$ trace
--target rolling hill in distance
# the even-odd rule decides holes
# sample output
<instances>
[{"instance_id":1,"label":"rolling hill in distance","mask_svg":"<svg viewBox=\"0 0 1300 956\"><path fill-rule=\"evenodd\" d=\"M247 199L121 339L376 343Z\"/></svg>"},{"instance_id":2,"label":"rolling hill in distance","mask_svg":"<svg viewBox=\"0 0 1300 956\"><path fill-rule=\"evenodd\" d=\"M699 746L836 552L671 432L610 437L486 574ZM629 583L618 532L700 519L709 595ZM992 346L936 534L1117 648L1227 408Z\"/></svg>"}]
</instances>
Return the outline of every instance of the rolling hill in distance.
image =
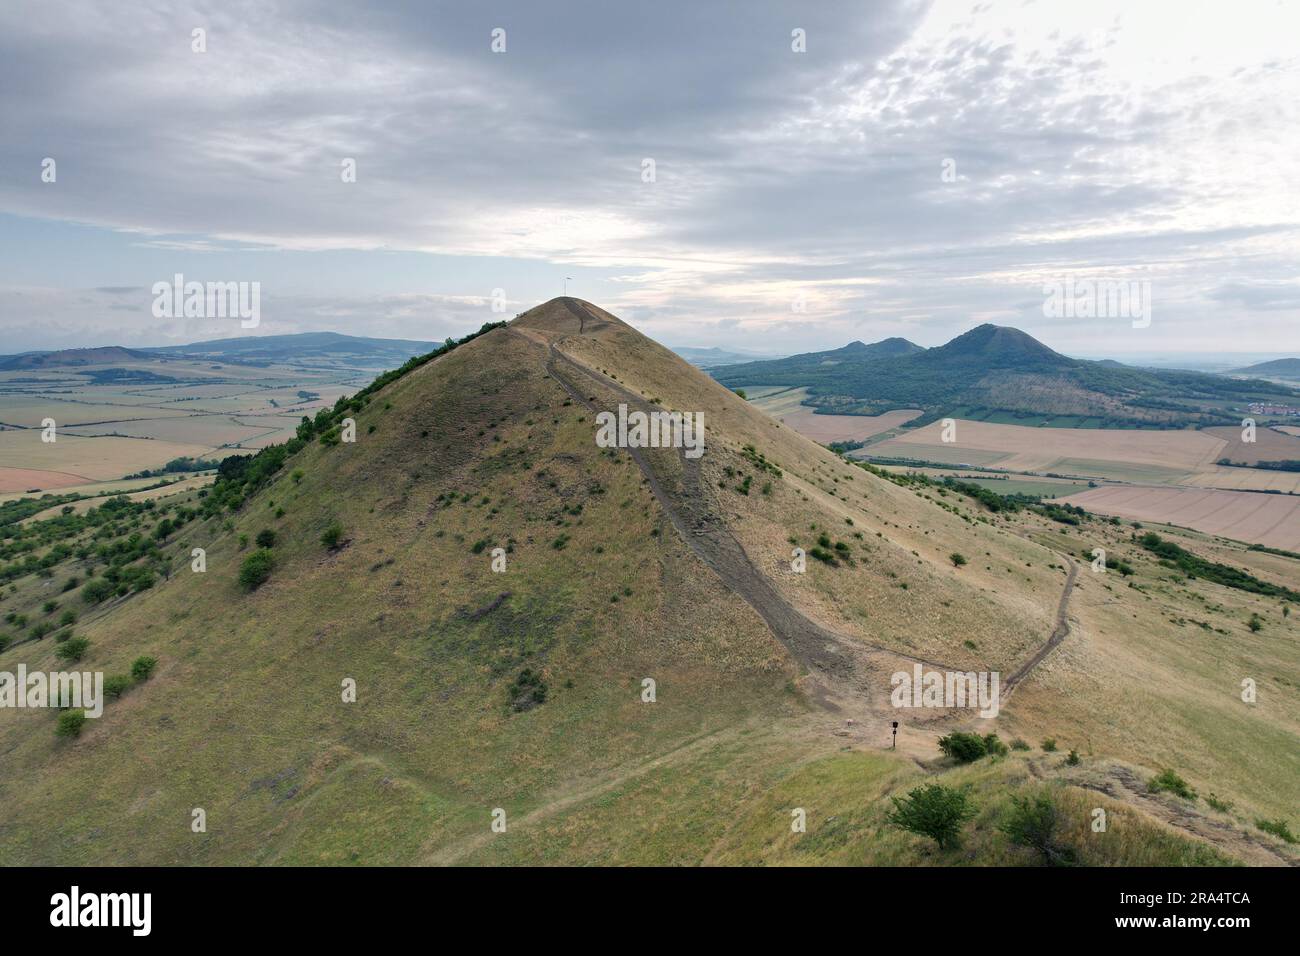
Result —
<instances>
[{"instance_id":1,"label":"rolling hill in distance","mask_svg":"<svg viewBox=\"0 0 1300 956\"><path fill-rule=\"evenodd\" d=\"M352 336L334 332L307 332L294 334L250 336L212 340L182 345L128 349L119 346L29 353L0 357L0 371L43 368L58 368L170 359L224 361L256 366L275 364L310 366L346 366L369 370L395 368L414 355L424 354L437 346L432 342Z\"/></svg>"},{"instance_id":2,"label":"rolling hill in distance","mask_svg":"<svg viewBox=\"0 0 1300 956\"><path fill-rule=\"evenodd\" d=\"M1297 557L1170 528L1159 535L1072 509L1016 501L974 485L895 473L847 460L771 417L599 306L566 296L425 354L306 416L290 440L226 459L212 485L149 501L121 501L32 521L42 498L0 505L5 613L0 669L55 670L66 657L116 678L101 718L26 709L0 724L0 864L162 864L819 863L914 865L1035 864L1038 854L1008 839L1001 826L1017 799L1048 795L1060 814L1059 851L1087 865L1296 864L1296 849L1257 823L1291 816L1300 772L1300 632L1289 612ZM916 380L1003 361L1019 375L1072 376L1079 366L1012 330L978 329L948 346L858 362L863 346L836 351L851 378L902 363ZM895 678L922 670L1001 674L1001 706L986 718L965 707L900 707ZM961 850L947 849L890 824L894 800L934 783L967 794L972 806ZM600 419L630 412L704 414L703 455L677 447L602 447ZM1258 683L1258 701L1242 704L1242 678ZM190 829L196 808L205 814L206 832Z\"/></svg>"},{"instance_id":3,"label":"rolling hill in distance","mask_svg":"<svg viewBox=\"0 0 1300 956\"><path fill-rule=\"evenodd\" d=\"M1231 374L1245 376L1253 376L1263 378L1277 378L1300 381L1300 358L1286 358L1259 363L1236 370Z\"/></svg>"},{"instance_id":4,"label":"rolling hill in distance","mask_svg":"<svg viewBox=\"0 0 1300 956\"><path fill-rule=\"evenodd\" d=\"M757 354L716 347L702 347L678 346L671 349L696 367L708 368L769 359L777 356Z\"/></svg>"},{"instance_id":5,"label":"rolling hill in distance","mask_svg":"<svg viewBox=\"0 0 1300 956\"><path fill-rule=\"evenodd\" d=\"M894 409L915 408L924 412L913 424L922 425L945 416L984 420L1085 425L1089 427L1181 427L1237 423L1247 402L1265 398L1293 400L1300 392L1266 381L1234 379L1206 373L1130 367L1113 361L1091 361L1063 356L1019 330L984 324L957 337L941 347L925 349L898 338L871 345L854 343L841 349L778 360L727 366L712 373L720 382L732 388L758 386L803 386L809 391L804 403L824 414L877 415Z\"/></svg>"},{"instance_id":6,"label":"rolling hill in distance","mask_svg":"<svg viewBox=\"0 0 1300 956\"><path fill-rule=\"evenodd\" d=\"M9 356L0 356L0 371L15 371L27 369L58 368L69 368L92 365L110 365L147 359L149 355L144 351L115 346L93 348L73 349L45 352L32 352Z\"/></svg>"}]
</instances>

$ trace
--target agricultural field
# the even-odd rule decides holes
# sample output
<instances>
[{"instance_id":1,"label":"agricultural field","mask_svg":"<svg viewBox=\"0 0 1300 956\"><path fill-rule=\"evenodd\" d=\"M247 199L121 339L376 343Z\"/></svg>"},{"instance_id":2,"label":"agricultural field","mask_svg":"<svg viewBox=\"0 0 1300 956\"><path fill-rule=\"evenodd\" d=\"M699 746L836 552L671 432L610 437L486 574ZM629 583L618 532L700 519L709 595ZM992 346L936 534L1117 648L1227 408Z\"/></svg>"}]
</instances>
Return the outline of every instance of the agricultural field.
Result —
<instances>
[{"instance_id":1,"label":"agricultural field","mask_svg":"<svg viewBox=\"0 0 1300 956\"><path fill-rule=\"evenodd\" d=\"M1225 440L1226 444L1220 457L1228 459L1234 463L1253 465L1261 461L1300 460L1300 437L1269 427L1261 426L1256 429L1253 442L1243 442L1242 437L1243 429L1235 427L1220 427L1206 428L1205 432Z\"/></svg>"},{"instance_id":2,"label":"agricultural field","mask_svg":"<svg viewBox=\"0 0 1300 956\"><path fill-rule=\"evenodd\" d=\"M1300 502L1292 496L1227 491L1133 486L1109 486L1082 492L1064 499L1064 503L1077 505L1095 513L1189 528L1246 542L1300 552Z\"/></svg>"},{"instance_id":3,"label":"agricultural field","mask_svg":"<svg viewBox=\"0 0 1300 956\"><path fill-rule=\"evenodd\" d=\"M1232 490L1280 493L1290 495L1300 494L1300 473L1243 467L1228 467L1215 465L1185 479L1179 483L1186 486Z\"/></svg>"},{"instance_id":4,"label":"agricultural field","mask_svg":"<svg viewBox=\"0 0 1300 956\"><path fill-rule=\"evenodd\" d=\"M802 404L809 391L805 388L760 387L745 390L751 404L809 438L823 444L838 442L861 441L901 426L921 414L920 410L908 409L891 411L875 416L816 414L813 408Z\"/></svg>"},{"instance_id":5,"label":"agricultural field","mask_svg":"<svg viewBox=\"0 0 1300 956\"><path fill-rule=\"evenodd\" d=\"M370 374L351 369L323 369L284 364L245 365L207 359L138 357L97 364L11 368L0 372L0 495L58 490L90 494L133 489L124 476L159 468L177 457L218 459L241 449L254 450L288 440L301 420L356 390L356 380L369 380ZM46 418L56 422L57 441L41 442L41 427Z\"/></svg>"},{"instance_id":6,"label":"agricultural field","mask_svg":"<svg viewBox=\"0 0 1300 956\"><path fill-rule=\"evenodd\" d=\"M0 423L6 428L39 428L44 418L53 418L59 426L114 424L143 420L185 416L190 413L181 409L164 409L120 400L121 396L94 395L95 401L89 397L77 398L78 392L70 390L65 393L50 393L40 398L31 397L13 398L6 392L0 402Z\"/></svg>"},{"instance_id":7,"label":"agricultural field","mask_svg":"<svg viewBox=\"0 0 1300 956\"><path fill-rule=\"evenodd\" d=\"M1018 471L1056 472L1125 480L1149 480L1152 473L1181 477L1213 466L1227 442L1221 437L1194 430L1083 430L1064 428L1040 428L959 420L955 424L955 442L942 443L943 424L939 421L916 429L874 447L874 455L965 461ZM1094 462L1086 472L1066 462ZM931 458L934 448L946 449L947 458Z\"/></svg>"},{"instance_id":8,"label":"agricultural field","mask_svg":"<svg viewBox=\"0 0 1300 956\"><path fill-rule=\"evenodd\" d=\"M261 437L295 427L300 419L283 416L253 416L242 418L224 414L220 415L189 415L178 418L147 419L103 425L68 427L63 434L85 437L115 436L200 445L213 449L237 447L261 447L255 442Z\"/></svg>"},{"instance_id":9,"label":"agricultural field","mask_svg":"<svg viewBox=\"0 0 1300 956\"><path fill-rule=\"evenodd\" d=\"M941 480L946 477L951 477L966 484L982 487L1004 496L1022 495L1049 498L1063 498L1090 489L1089 483L1059 479L1025 477L1017 475L995 476L979 473L967 473L931 468L914 469L890 465L886 470L896 473L918 472Z\"/></svg>"},{"instance_id":10,"label":"agricultural field","mask_svg":"<svg viewBox=\"0 0 1300 956\"><path fill-rule=\"evenodd\" d=\"M118 478L147 469L155 469L178 457L208 457L216 450L210 445L114 437L83 438L64 433L56 442L42 443L40 430L11 430L0 433L0 492L60 489Z\"/></svg>"},{"instance_id":11,"label":"agricultural field","mask_svg":"<svg viewBox=\"0 0 1300 956\"><path fill-rule=\"evenodd\" d=\"M1052 494L1052 489L1039 486L1051 475L1068 476L1077 482L1056 495L1095 512L1149 522L1165 522L1241 541L1291 549L1300 544L1295 536L1300 525L1300 472L1219 465L1222 457L1245 463L1300 459L1300 438L1276 428L1259 427L1255 443L1243 443L1239 427L1218 427L1199 430L1085 429L1021 426L957 419L954 442L943 443L941 421L906 431L849 453L851 459L897 459L1021 473L1022 487L980 475L974 481L1001 493ZM1107 483L1104 488L1087 489L1088 480ZM889 466L895 470L916 470L896 462ZM924 472L944 473L941 469L918 469Z\"/></svg>"}]
</instances>

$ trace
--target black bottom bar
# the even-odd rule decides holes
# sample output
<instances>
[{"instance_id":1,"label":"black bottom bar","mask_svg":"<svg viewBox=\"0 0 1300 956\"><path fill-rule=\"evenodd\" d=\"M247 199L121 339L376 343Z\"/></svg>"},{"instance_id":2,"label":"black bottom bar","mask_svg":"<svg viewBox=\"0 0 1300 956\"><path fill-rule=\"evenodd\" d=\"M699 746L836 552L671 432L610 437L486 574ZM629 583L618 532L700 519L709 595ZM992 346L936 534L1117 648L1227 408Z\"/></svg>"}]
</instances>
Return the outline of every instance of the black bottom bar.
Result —
<instances>
[{"instance_id":1,"label":"black bottom bar","mask_svg":"<svg viewBox=\"0 0 1300 956\"><path fill-rule=\"evenodd\" d=\"M1295 873L1285 869L1181 870L1059 869L625 870L208 869L51 869L2 870L6 941L76 935L78 943L223 942L284 941L331 944L397 931L484 932L482 943L511 940L529 945L587 938L593 929L619 930L658 946L708 940L769 942L772 932L847 932L872 943L894 939L944 949L987 932L1044 930L1070 942L1097 937L1180 938L1196 935L1227 944L1256 929L1281 933L1296 886ZM71 926L71 922L112 922L118 926ZM99 894L150 894L135 898Z\"/></svg>"}]
</instances>

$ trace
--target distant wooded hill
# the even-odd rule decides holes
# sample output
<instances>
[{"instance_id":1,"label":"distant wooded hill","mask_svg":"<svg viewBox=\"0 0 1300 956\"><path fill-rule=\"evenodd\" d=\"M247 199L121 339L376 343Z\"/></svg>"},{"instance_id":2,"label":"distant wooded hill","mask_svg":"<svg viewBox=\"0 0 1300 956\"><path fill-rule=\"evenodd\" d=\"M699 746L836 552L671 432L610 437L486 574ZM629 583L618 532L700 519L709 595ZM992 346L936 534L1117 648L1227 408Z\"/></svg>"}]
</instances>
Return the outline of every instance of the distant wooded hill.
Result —
<instances>
[{"instance_id":1,"label":"distant wooded hill","mask_svg":"<svg viewBox=\"0 0 1300 956\"><path fill-rule=\"evenodd\" d=\"M808 387L810 404L819 412L872 415L899 408L920 408L926 413L912 424L922 424L947 415L985 420L1084 427L1175 427L1233 423L1248 402L1296 397L1297 391L1261 380L1243 380L1205 373L1128 367L1115 362L1074 359L1056 352L1020 330L984 324L937 348L925 349L897 337L870 345L857 342L836 350L714 369L712 375L727 387L779 385Z\"/></svg>"}]
</instances>

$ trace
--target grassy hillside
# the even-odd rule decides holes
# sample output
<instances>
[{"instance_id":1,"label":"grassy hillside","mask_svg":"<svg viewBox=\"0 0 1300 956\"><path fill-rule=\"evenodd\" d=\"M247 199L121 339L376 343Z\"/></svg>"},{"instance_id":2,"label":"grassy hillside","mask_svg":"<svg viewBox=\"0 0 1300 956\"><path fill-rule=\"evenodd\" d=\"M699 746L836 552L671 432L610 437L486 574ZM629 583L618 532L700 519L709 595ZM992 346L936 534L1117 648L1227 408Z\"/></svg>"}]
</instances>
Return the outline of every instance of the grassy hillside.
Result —
<instances>
[{"instance_id":1,"label":"grassy hillside","mask_svg":"<svg viewBox=\"0 0 1300 956\"><path fill-rule=\"evenodd\" d=\"M998 829L1015 796L1050 790L1063 818L1061 836L1087 863L1284 862L1293 851L1252 824L1294 810L1300 670L1296 628L1274 597L1184 577L1112 524L1001 510L951 490L885 478L841 459L771 419L606 312L574 300L557 300L408 368L306 423L291 446L226 466L217 485L165 503L136 502L47 521L3 524L4 611L27 618L0 667L58 668L59 631L31 639L31 621L53 594L78 613L84 668L125 675L142 654L159 663L71 737L59 737L51 710L0 711L0 863L98 863L880 862L893 864L1033 862ZM966 669L1020 671L1040 657L1060 603L1073 594L1067 639L1024 678L996 720L889 708L890 674L916 657ZM604 450L594 443L594 413L619 405L706 413L707 453L693 462L672 449ZM975 812L960 850L943 850L886 822L892 798L930 781L970 789ZM958 767L935 748L938 735L965 727L1026 739L1035 748ZM1145 790L1145 780L1167 766L1234 804L1226 812ZM1133 577L1073 578L1067 569L1098 541L1131 559ZM1093 807L1115 803L1117 825L1100 841L1082 830ZM1239 673L1261 682L1257 706L1233 705ZM241 569L255 553L270 573L257 587L241 585ZM807 810L807 832L793 835L788 804ZM793 546L812 552L803 575L789 569ZM1261 578L1287 558L1256 553ZM338 440L343 417L356 419L356 443ZM192 548L206 548L207 572L190 571ZM506 811L506 833L489 829L495 808ZM206 811L206 833L191 830L194 809ZM897 752L889 751L891 719L901 720ZM1037 748L1054 734L1060 753Z\"/></svg>"},{"instance_id":2,"label":"grassy hillside","mask_svg":"<svg viewBox=\"0 0 1300 956\"><path fill-rule=\"evenodd\" d=\"M1019 330L984 324L937 348L884 357L869 350L831 352L727 367L712 372L727 387L775 385L806 386L810 393L809 404L826 413L874 415L897 408L923 408L926 413L913 424L925 424L945 415L1037 424L1049 419L1064 425L1085 421L1093 427L1183 427L1193 424L1226 424L1241 419L1233 410L1269 396L1296 394L1283 386L1256 380L1245 381L1195 372L1131 368L1114 363L1074 359L1058 354Z\"/></svg>"}]
</instances>

